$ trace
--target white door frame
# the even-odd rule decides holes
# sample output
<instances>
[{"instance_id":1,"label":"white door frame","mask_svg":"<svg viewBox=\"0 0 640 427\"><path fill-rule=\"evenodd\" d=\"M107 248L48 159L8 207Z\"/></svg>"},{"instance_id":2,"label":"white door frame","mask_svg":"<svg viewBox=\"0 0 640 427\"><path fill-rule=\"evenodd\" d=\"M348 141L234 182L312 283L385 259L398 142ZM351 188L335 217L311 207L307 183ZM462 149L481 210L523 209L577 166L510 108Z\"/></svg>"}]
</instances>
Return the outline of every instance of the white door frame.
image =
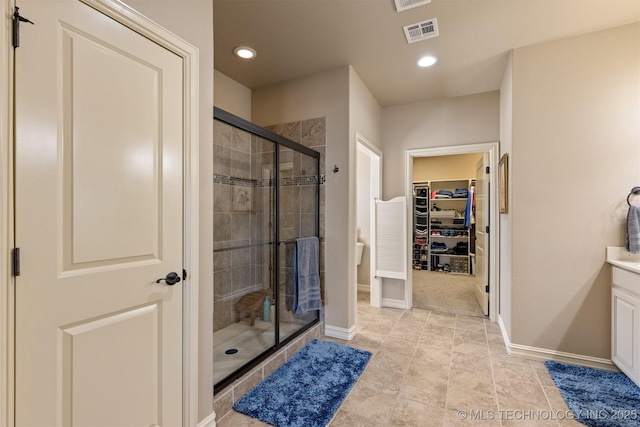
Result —
<instances>
[{"instance_id":1,"label":"white door frame","mask_svg":"<svg viewBox=\"0 0 640 427\"><path fill-rule=\"evenodd\" d=\"M499 217L497 198L497 171L499 151L499 142L487 143L406 150L405 155L405 194L408 200L412 200L413 185L413 159L419 157L428 157L463 154L480 153L487 153L489 157L490 176L489 193L490 201L488 226L490 230L489 236L489 299L489 316L491 321L495 322L497 318L497 313L499 289L498 258L499 227L498 223ZM408 308L412 308L412 274L408 274L405 286L405 298ZM411 226L407 228L409 246L408 254L412 253L413 238ZM413 217L413 209L407 209L407 223L412 225ZM407 257L408 271L412 273L411 257Z\"/></svg>"},{"instance_id":2,"label":"white door frame","mask_svg":"<svg viewBox=\"0 0 640 427\"><path fill-rule=\"evenodd\" d=\"M374 307L381 307L382 295L382 278L375 276L375 249L376 245L375 222L375 199L380 199L382 190L382 151L369 142L360 134L356 131L356 149L369 157L370 163L370 177L369 175L370 201L369 209L370 215L369 233L370 239L369 249L370 257L370 305ZM354 312L357 314L357 299L356 297ZM356 246L354 241L354 247Z\"/></svg>"},{"instance_id":3,"label":"white door frame","mask_svg":"<svg viewBox=\"0 0 640 427\"><path fill-rule=\"evenodd\" d=\"M14 332L13 317L13 304L14 298L11 274L10 257L13 240L13 166L12 162L13 154L13 88L12 81L13 59L11 43L11 21L8 17L12 16L15 4L13 0L0 3L0 8L4 21L0 35L0 102L0 242L1 247L0 252L4 256L0 265L0 386L0 425L13 426L13 395L14 385L13 378L14 367L13 353Z\"/></svg>"},{"instance_id":4,"label":"white door frame","mask_svg":"<svg viewBox=\"0 0 640 427\"><path fill-rule=\"evenodd\" d=\"M198 345L198 280L199 264L198 260L199 242L199 106L198 53L197 49L124 4L114 0L79 0L164 47L183 59L184 83L184 145L183 149L184 175L184 257L183 264L188 273L183 290L183 426L197 425ZM14 413L13 413L15 385L13 381L15 328L13 317L14 309L14 280L11 269L11 257L14 239L13 230L14 225L13 210L14 191L13 178L13 150L14 130L12 125L14 116L13 107L13 49L11 45L11 20L16 0L7 0L0 5L4 23L0 36L0 88L0 143L0 244L6 257L0 264L0 385L0 425L14 426Z\"/></svg>"}]
</instances>

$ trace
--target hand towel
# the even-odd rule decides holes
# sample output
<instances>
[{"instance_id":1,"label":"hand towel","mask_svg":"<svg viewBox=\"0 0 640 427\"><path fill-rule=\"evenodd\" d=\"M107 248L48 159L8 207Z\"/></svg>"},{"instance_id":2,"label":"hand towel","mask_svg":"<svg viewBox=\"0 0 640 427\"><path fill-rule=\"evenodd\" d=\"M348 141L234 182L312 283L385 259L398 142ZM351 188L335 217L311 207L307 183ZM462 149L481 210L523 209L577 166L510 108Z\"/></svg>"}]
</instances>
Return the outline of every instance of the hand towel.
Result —
<instances>
[{"instance_id":1,"label":"hand towel","mask_svg":"<svg viewBox=\"0 0 640 427\"><path fill-rule=\"evenodd\" d=\"M640 253L640 206L631 205L629 208L627 218L626 241L626 249L631 253Z\"/></svg>"},{"instance_id":2,"label":"hand towel","mask_svg":"<svg viewBox=\"0 0 640 427\"><path fill-rule=\"evenodd\" d=\"M321 301L319 269L319 241L316 236L302 238L296 239L296 251L294 263L294 278L295 282L294 291L294 311L295 315L299 316L313 310L320 310L322 305Z\"/></svg>"}]
</instances>

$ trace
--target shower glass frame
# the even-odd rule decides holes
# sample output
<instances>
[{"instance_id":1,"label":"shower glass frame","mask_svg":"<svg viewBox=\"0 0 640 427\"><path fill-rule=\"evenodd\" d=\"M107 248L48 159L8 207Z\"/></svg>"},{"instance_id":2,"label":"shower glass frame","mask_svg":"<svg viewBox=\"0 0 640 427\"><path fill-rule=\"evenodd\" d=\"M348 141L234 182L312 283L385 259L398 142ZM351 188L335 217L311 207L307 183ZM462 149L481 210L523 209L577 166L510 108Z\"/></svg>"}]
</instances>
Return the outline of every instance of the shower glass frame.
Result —
<instances>
[{"instance_id":1,"label":"shower glass frame","mask_svg":"<svg viewBox=\"0 0 640 427\"><path fill-rule=\"evenodd\" d=\"M238 379L319 322L319 312L315 311L313 317L291 334L281 340L280 334L281 302L280 288L281 272L281 246L296 242L293 240L283 241L281 236L280 211L281 204L280 197L282 179L280 175L281 155L281 148L286 148L315 159L315 208L314 235L320 239L320 153L223 110L214 106L214 119L274 144L273 175L273 200L271 208L273 213L273 227L274 231L268 243L273 249L270 253L272 258L271 262L274 267L271 272L275 292L274 305L274 341L272 346L242 366L214 384L214 394L222 390L234 381ZM262 242L255 245L265 245Z\"/></svg>"}]
</instances>

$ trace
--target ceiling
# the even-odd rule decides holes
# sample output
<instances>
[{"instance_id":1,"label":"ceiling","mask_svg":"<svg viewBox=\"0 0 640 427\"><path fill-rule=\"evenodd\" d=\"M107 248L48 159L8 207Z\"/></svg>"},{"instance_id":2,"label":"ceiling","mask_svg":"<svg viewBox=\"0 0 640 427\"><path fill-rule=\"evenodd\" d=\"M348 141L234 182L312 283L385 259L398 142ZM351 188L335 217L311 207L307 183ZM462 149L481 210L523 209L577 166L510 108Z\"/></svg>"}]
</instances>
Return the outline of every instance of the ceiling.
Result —
<instances>
[{"instance_id":1,"label":"ceiling","mask_svg":"<svg viewBox=\"0 0 640 427\"><path fill-rule=\"evenodd\" d=\"M250 89L255 90L294 78L350 64L374 96L383 107L411 103L429 99L470 95L499 89L510 49L522 47L640 21L640 0L433 0L428 4L397 13L393 0L214 0L214 68ZM440 36L411 44L406 43L403 26L436 17ZM236 58L232 50L239 45L252 46L258 55L250 61ZM424 55L435 55L439 61L431 68L418 68L415 62Z\"/></svg>"}]
</instances>

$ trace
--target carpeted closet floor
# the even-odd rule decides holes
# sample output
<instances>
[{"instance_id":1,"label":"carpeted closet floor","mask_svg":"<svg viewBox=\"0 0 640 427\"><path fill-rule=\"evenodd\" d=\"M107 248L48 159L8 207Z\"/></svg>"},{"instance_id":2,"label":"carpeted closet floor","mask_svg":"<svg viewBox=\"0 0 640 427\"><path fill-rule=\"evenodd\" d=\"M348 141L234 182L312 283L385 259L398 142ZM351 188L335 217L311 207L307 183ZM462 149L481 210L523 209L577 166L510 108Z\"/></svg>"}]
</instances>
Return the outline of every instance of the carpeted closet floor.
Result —
<instances>
[{"instance_id":1,"label":"carpeted closet floor","mask_svg":"<svg viewBox=\"0 0 640 427\"><path fill-rule=\"evenodd\" d=\"M478 279L474 276L466 275L413 270L413 307L418 308L468 316L481 317L485 317L476 299L474 292L475 285Z\"/></svg>"}]
</instances>

